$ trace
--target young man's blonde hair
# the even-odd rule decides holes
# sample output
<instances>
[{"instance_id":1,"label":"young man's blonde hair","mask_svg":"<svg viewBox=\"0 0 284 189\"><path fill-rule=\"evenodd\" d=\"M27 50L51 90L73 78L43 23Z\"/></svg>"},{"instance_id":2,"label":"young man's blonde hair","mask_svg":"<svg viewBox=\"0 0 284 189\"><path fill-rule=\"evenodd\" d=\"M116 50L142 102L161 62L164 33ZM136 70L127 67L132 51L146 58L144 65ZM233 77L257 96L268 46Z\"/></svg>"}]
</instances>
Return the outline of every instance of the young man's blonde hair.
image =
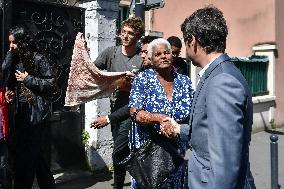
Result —
<instances>
[{"instance_id":1,"label":"young man's blonde hair","mask_svg":"<svg viewBox=\"0 0 284 189\"><path fill-rule=\"evenodd\" d=\"M128 18L128 19L123 21L122 24L122 29L125 26L127 26L131 28L135 31L138 36L142 36L144 34L145 30L145 25L141 18L137 17L130 17L132 18Z\"/></svg>"}]
</instances>

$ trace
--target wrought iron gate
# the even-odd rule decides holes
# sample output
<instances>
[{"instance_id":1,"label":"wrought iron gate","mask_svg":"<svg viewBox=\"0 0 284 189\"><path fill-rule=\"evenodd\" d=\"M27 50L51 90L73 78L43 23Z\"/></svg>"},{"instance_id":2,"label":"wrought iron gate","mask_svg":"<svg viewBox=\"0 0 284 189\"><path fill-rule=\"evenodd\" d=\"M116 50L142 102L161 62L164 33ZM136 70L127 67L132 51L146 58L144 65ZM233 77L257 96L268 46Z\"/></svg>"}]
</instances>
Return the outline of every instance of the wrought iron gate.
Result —
<instances>
[{"instance_id":1,"label":"wrought iron gate","mask_svg":"<svg viewBox=\"0 0 284 189\"><path fill-rule=\"evenodd\" d=\"M33 32L38 41L41 49L51 54L55 60L57 69L57 82L59 86L60 92L57 94L52 107L53 114L50 120L51 130L53 162L61 167L65 167L82 162L84 155L84 147L81 139L81 135L84 125L83 117L84 115L84 108L81 107L78 111L72 112L64 107L64 101L73 47L77 32L84 32L84 9L82 8L65 5L62 5L68 1L64 0L52 0L53 3L43 2L43 0L2 0L4 8L1 14L2 16L2 22L1 26L3 26L1 34L2 46L2 60L8 46L7 39L7 27L18 25L23 25Z\"/></svg>"}]
</instances>

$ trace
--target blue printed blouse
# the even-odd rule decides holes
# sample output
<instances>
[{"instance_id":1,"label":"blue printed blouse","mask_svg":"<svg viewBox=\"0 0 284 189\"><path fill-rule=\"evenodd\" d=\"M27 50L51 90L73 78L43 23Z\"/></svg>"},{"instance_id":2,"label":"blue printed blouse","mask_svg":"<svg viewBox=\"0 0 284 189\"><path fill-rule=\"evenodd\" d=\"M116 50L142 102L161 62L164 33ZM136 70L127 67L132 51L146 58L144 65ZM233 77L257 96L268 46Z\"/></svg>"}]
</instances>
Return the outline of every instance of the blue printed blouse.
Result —
<instances>
[{"instance_id":1,"label":"blue printed blouse","mask_svg":"<svg viewBox=\"0 0 284 189\"><path fill-rule=\"evenodd\" d=\"M173 118L178 122L182 122L188 120L190 112L193 95L193 90L191 85L191 81L189 77L179 74L173 71L174 82L174 86L172 94L172 100L168 99L164 90L157 76L156 72L152 69L147 69L136 76L133 81L129 99L129 107L140 108L148 112L159 113L167 115ZM136 144L130 144L130 146L135 145L135 148L139 148L146 141L149 136L145 130L145 127L138 125L140 124L133 123L134 133L135 137L133 141ZM183 175L182 170L179 170L168 179L163 188L180 189L182 184L181 182ZM185 144L178 141L180 148L181 152L185 155ZM132 182L131 188L137 188L134 178ZM160 125L156 124L154 129L159 130L159 126Z\"/></svg>"}]
</instances>

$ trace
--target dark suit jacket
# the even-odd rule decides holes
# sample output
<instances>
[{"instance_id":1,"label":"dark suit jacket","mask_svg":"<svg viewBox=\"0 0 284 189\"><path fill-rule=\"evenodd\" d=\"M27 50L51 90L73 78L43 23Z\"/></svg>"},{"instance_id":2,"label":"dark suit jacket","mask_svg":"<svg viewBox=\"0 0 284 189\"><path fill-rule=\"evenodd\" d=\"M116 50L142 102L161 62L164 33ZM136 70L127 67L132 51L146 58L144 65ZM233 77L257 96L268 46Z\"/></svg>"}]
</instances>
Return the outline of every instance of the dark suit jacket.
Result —
<instances>
[{"instance_id":1,"label":"dark suit jacket","mask_svg":"<svg viewBox=\"0 0 284 189\"><path fill-rule=\"evenodd\" d=\"M252 97L246 81L241 73L230 60L230 58L225 53L213 61L200 80L197 87L192 106L190 123L191 129L190 143L192 147L192 151L190 155L189 166L189 185L191 189L241 189L250 187L254 188L254 185L249 166L249 145L251 137L252 120L253 116L252 107Z\"/></svg>"}]
</instances>

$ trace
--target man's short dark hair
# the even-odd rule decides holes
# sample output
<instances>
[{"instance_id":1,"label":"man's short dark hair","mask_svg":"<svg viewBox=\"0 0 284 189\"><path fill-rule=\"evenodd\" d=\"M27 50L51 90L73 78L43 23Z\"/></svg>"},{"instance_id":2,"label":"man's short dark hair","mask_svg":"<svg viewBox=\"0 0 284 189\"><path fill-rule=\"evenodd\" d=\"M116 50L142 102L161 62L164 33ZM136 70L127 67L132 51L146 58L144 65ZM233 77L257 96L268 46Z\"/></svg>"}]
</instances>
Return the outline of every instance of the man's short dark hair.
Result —
<instances>
[{"instance_id":1,"label":"man's short dark hair","mask_svg":"<svg viewBox=\"0 0 284 189\"><path fill-rule=\"evenodd\" d=\"M180 39L176 36L172 36L167 39L171 45L172 46L174 46L178 48L182 48L182 43Z\"/></svg>"},{"instance_id":2,"label":"man's short dark hair","mask_svg":"<svg viewBox=\"0 0 284 189\"><path fill-rule=\"evenodd\" d=\"M193 35L195 38L204 49L207 54L214 52L219 52L224 53L226 48L226 41L228 33L228 29L222 12L217 8L211 5L204 8L198 10L194 12L191 16L187 17L181 26L181 30L183 34L184 41L187 43L191 42Z\"/></svg>"},{"instance_id":3,"label":"man's short dark hair","mask_svg":"<svg viewBox=\"0 0 284 189\"><path fill-rule=\"evenodd\" d=\"M143 44L148 44L154 40L155 39L160 38L156 36L143 36L142 38L141 36L140 42L143 46Z\"/></svg>"}]
</instances>

